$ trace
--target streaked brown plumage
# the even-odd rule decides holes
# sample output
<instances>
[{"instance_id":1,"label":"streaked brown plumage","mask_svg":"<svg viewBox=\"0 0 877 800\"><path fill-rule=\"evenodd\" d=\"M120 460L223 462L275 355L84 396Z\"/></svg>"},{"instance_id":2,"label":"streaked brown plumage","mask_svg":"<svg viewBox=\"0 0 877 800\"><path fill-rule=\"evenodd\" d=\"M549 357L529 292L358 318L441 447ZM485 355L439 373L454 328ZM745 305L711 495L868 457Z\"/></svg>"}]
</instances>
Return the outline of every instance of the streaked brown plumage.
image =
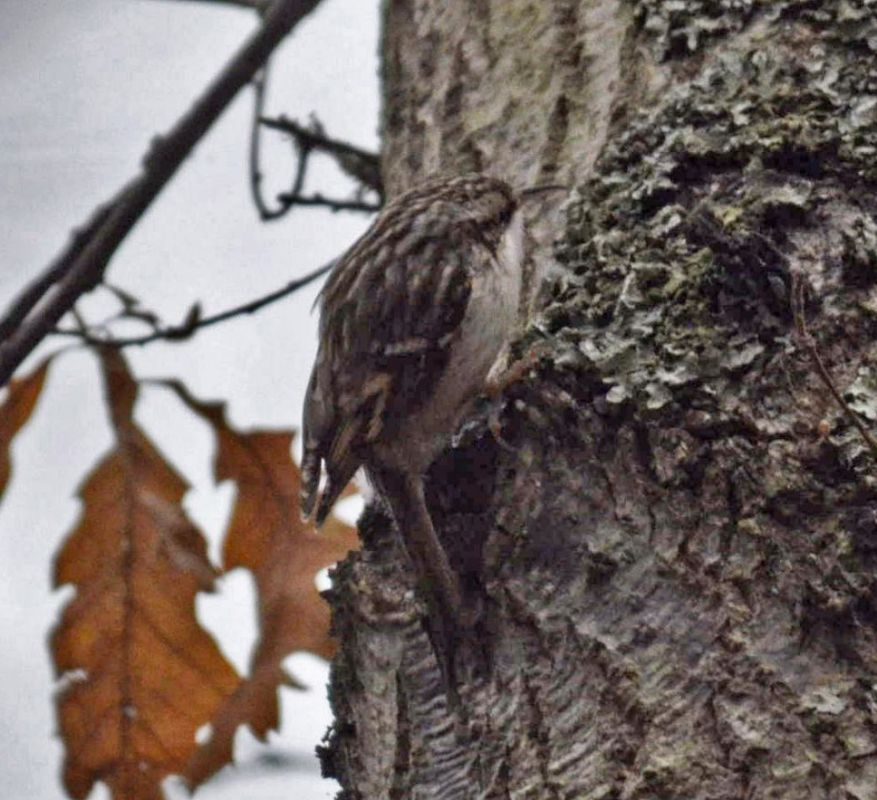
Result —
<instances>
[{"instance_id":1,"label":"streaked brown plumage","mask_svg":"<svg viewBox=\"0 0 877 800\"><path fill-rule=\"evenodd\" d=\"M503 181L475 174L433 180L398 197L383 209L371 227L338 262L321 295L320 343L304 406L304 447L301 506L321 524L351 476L362 465L389 507L419 574L422 587L457 619L461 613L460 585L434 532L423 496L422 476L441 451L446 448L474 398L483 391L489 370L516 329L523 256L523 225L516 194ZM328 479L321 495L318 490L322 468Z\"/></svg>"}]
</instances>

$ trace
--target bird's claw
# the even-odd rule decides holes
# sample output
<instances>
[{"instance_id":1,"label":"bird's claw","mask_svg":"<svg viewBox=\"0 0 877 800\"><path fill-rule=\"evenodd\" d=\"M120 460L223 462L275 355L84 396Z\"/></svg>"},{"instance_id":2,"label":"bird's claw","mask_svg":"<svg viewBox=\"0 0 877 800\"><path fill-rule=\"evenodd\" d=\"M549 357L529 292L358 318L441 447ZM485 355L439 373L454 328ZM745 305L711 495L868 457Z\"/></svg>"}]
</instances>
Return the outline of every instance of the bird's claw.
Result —
<instances>
[{"instance_id":1,"label":"bird's claw","mask_svg":"<svg viewBox=\"0 0 877 800\"><path fill-rule=\"evenodd\" d=\"M510 386L522 380L531 370L537 366L542 357L550 353L550 343L546 341L541 341L530 346L522 357L507 367L508 351L499 358L488 375L485 388L485 394L491 402L491 407L488 417L488 428L496 442L502 447L513 453L515 449L502 435L502 422L501 417L504 405L499 399Z\"/></svg>"}]
</instances>

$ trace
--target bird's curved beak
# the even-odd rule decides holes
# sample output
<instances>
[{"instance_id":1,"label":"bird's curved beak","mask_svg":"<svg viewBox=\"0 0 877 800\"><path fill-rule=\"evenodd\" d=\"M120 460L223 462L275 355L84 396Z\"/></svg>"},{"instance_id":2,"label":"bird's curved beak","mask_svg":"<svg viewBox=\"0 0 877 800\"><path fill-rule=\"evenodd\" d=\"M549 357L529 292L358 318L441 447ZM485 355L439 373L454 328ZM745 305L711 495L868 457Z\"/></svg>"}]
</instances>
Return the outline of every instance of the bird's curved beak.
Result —
<instances>
[{"instance_id":1,"label":"bird's curved beak","mask_svg":"<svg viewBox=\"0 0 877 800\"><path fill-rule=\"evenodd\" d=\"M520 191L521 197L526 197L538 194L555 191L569 191L571 187L566 185L558 184L539 184L534 186L528 187Z\"/></svg>"}]
</instances>

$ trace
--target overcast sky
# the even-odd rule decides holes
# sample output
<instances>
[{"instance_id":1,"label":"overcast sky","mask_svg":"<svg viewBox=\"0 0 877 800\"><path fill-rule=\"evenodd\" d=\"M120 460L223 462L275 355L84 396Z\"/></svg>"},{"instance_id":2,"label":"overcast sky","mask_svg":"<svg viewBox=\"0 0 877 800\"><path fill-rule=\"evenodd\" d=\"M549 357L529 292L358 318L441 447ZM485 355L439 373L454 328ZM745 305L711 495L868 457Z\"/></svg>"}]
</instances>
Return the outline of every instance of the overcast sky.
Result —
<instances>
[{"instance_id":1,"label":"overcast sky","mask_svg":"<svg viewBox=\"0 0 877 800\"><path fill-rule=\"evenodd\" d=\"M236 8L169 0L0 0L3 19L0 55L0 307L66 243L69 231L132 176L151 137L168 129L253 29L255 17ZM50 591L51 557L79 513L76 485L110 443L94 362L76 351L56 361L37 413L14 447L14 477L0 510L0 785L8 800L57 800L63 796L58 777L63 750L54 734L51 669L45 638L72 590ZM245 164L251 96L245 91L215 127L115 257L108 277L174 322L198 299L208 314L271 290L337 256L368 225L366 217L307 210L270 225L258 222L248 196ZM156 344L128 355L138 376L181 375L198 397L228 400L231 421L238 426L297 427L305 383L315 349L315 319L309 312L317 285L254 316L209 329L185 345ZM275 58L268 110L304 120L314 111L333 136L377 149L377 0L324 0L318 11L297 29ZM290 766L267 774L254 766L261 750L246 733L238 736L240 770L225 772L197 796L217 800L245 795L252 800L333 797L335 785L320 780L313 750L330 720L324 692L326 666L307 656L295 656L290 668L315 689L308 693L284 693L284 733L269 744L269 752L285 754ZM185 413L172 398L155 390L143 394L136 417L194 486L185 507L210 535L213 557L232 497L229 486L214 489L210 475L211 439L208 430ZM240 570L223 579L219 596L199 601L199 614L238 669L244 671L255 632L251 582ZM330 167L314 171L312 187L343 192L348 187ZM285 150L276 150L267 166L271 175L283 176ZM107 304L97 295L83 306L92 319L99 319Z\"/></svg>"}]
</instances>

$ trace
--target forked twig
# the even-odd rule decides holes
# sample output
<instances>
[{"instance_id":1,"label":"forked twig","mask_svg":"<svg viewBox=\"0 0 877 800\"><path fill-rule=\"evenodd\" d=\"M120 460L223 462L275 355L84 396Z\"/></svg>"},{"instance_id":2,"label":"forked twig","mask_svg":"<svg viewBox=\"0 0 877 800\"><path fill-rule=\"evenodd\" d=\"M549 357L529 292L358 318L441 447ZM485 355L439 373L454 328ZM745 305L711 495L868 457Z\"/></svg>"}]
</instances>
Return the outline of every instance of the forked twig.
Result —
<instances>
[{"instance_id":1,"label":"forked twig","mask_svg":"<svg viewBox=\"0 0 877 800\"><path fill-rule=\"evenodd\" d=\"M334 140L325 135L319 122L314 120L311 127L307 128L283 117L272 119L264 117L270 62L253 78L254 99L248 159L250 192L260 217L264 221L278 220L297 206L324 207L334 211L350 211L374 213L380 210L381 203L367 202L357 196L352 199L327 198L318 192L308 195L302 194L311 156L316 153L323 153L331 157L345 173L358 182L361 187L370 189L382 197L379 160L378 156L344 142ZM262 188L263 176L261 164L261 130L263 126L290 135L295 152L296 163L289 190L277 195L274 208L266 199Z\"/></svg>"},{"instance_id":2,"label":"forked twig","mask_svg":"<svg viewBox=\"0 0 877 800\"><path fill-rule=\"evenodd\" d=\"M234 317L252 313L291 294L309 284L331 270L335 263L334 260L302 277L290 282L285 286L268 294L218 313L203 317L190 312L185 321L179 325L157 328L151 333L140 336L121 338L97 336L80 325L78 330L65 328L53 330L53 334L77 338L89 345L119 349L132 346L141 346L158 340L173 341L182 341L188 339L197 330L214 325ZM198 309L197 303L191 309Z\"/></svg>"}]
</instances>

